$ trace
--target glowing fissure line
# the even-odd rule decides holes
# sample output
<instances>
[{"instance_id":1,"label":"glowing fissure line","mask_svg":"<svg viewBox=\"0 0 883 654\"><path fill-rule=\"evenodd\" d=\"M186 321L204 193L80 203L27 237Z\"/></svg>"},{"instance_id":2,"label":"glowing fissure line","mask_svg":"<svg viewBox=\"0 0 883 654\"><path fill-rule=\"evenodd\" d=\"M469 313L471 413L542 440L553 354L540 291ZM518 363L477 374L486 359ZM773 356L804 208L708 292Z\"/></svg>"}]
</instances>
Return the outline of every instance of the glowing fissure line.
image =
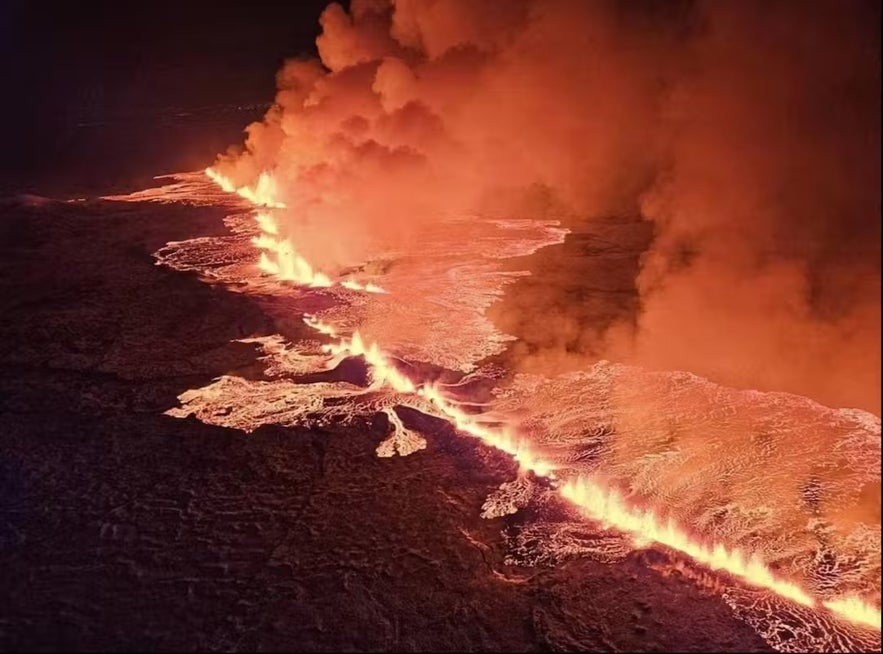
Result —
<instances>
[{"instance_id":1,"label":"glowing fissure line","mask_svg":"<svg viewBox=\"0 0 883 654\"><path fill-rule=\"evenodd\" d=\"M738 549L729 549L721 544L705 544L695 539L671 520L661 520L654 512L630 507L618 492L604 488L586 477L567 480L558 488L562 496L580 509L589 517L631 535L639 542L656 543L688 555L693 560L714 570L724 571L752 585L767 589L782 597L809 607L818 607L818 602L797 584L777 578L766 564L756 555L747 555ZM450 420L458 430L473 436L513 457L523 469L555 481L554 465L532 455L526 446L505 429L497 430L483 426L472 416L462 411L435 386L427 384L419 385L398 371L375 343L367 346L357 331L349 338L339 336L334 328L309 315L303 321L320 333L340 340L325 347L326 351L337 356L362 356L371 367L373 385L388 386L399 393L416 395L429 401L440 415ZM880 610L855 596L849 596L821 603L824 607L848 621L880 629Z\"/></svg>"},{"instance_id":2,"label":"glowing fissure line","mask_svg":"<svg viewBox=\"0 0 883 654\"><path fill-rule=\"evenodd\" d=\"M566 481L557 487L561 495L591 518L632 536L636 543L656 543L685 554L695 561L712 569L724 571L754 586L766 589L784 598L809 607L817 607L821 604L797 584L777 578L769 567L756 555L747 555L737 549L729 549L721 544L703 544L670 519L662 520L652 511L630 507L622 495L587 478L575 478ZM323 347L336 358L362 356L371 369L372 387L388 386L400 394L418 396L431 404L441 417L448 419L456 428L510 455L525 470L552 481L556 480L554 464L534 456L524 441L514 436L508 428L495 429L483 426L477 418L459 409L456 403L431 384L417 384L397 369L375 343L366 344L357 330L350 338L338 334L336 328L306 314L303 319L310 328L338 341ZM288 249L273 235L279 231L271 216L265 214L256 220L264 233L252 240L257 247L280 254L279 261L273 262L262 253L263 269L273 275L300 274L313 281L309 285L331 286L331 281L321 273L317 273L287 245ZM821 602L822 606L847 621L880 630L881 626L881 610L856 596L846 596ZM208 168L205 173L226 191L236 192L256 204L261 184L245 195L224 178ZM282 206L270 196L264 196L263 206ZM275 187L266 181L261 192L266 193ZM291 251L291 263L279 264Z\"/></svg>"},{"instance_id":3,"label":"glowing fissure line","mask_svg":"<svg viewBox=\"0 0 883 654\"><path fill-rule=\"evenodd\" d=\"M260 234L251 240L254 246L262 251L257 264L259 269L284 281L289 281L316 288L326 288L336 285L329 276L313 269L309 262L295 250L290 239L279 237L279 227L273 215L261 208L277 209L286 208L285 204L276 199L276 185L272 176L266 172L260 174L254 186L237 187L232 181L211 168L207 168L204 173L225 192L236 193L257 207L254 215ZM363 284L350 278L339 283L340 286L353 290L374 293L386 293L384 289L370 282Z\"/></svg>"},{"instance_id":4,"label":"glowing fissure line","mask_svg":"<svg viewBox=\"0 0 883 654\"><path fill-rule=\"evenodd\" d=\"M606 491L589 479L578 479L565 483L561 488L562 495L583 509L589 514L623 531L638 534L645 539L661 544L688 555L693 559L715 570L723 570L771 590L782 596L804 605L813 606L815 600L795 584L777 579L763 562L755 556L747 557L738 549L730 550L719 544L708 546L694 540L670 520L663 522L651 511L644 511L628 506L622 496L614 491Z\"/></svg>"},{"instance_id":5,"label":"glowing fissure line","mask_svg":"<svg viewBox=\"0 0 883 654\"><path fill-rule=\"evenodd\" d=\"M230 193L236 193L256 206L274 208L286 208L285 204L275 199L277 194L275 182L271 174L264 172L260 174L254 186L246 186L238 187L228 178L210 167L205 169L204 173L224 191Z\"/></svg>"}]
</instances>

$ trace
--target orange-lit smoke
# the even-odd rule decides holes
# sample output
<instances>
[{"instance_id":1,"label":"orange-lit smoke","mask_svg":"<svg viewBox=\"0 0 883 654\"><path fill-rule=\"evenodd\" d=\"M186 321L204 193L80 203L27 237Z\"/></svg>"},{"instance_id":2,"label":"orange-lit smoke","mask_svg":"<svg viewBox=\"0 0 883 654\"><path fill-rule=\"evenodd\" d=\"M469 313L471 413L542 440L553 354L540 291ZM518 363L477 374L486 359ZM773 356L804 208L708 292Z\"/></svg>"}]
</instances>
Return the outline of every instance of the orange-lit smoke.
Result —
<instances>
[{"instance_id":1,"label":"orange-lit smoke","mask_svg":"<svg viewBox=\"0 0 883 654\"><path fill-rule=\"evenodd\" d=\"M599 216L642 211L657 232L636 282L642 309L606 331L580 322L573 278L540 288L541 298L525 293L511 305L532 341L524 365L547 371L602 356L663 368L687 369L728 384L801 393L831 405L880 410L880 252L879 7L856 0L816 0L806 3L733 1L632 3L536 0L352 0L350 13L332 3L321 16L323 31L317 43L321 61L290 60L279 73L276 102L263 121L250 126L244 150L223 155L215 167L260 204L264 186L277 183L280 233L298 245L296 253L330 275L390 250L416 251L422 227L442 217L475 213L567 217L571 225ZM543 329L530 328L528 307L543 306Z\"/></svg>"},{"instance_id":2,"label":"orange-lit smoke","mask_svg":"<svg viewBox=\"0 0 883 654\"><path fill-rule=\"evenodd\" d=\"M665 45L674 38L664 16L656 22L663 26L642 45L628 29L638 18L612 4L571 1L494 0L445 2L354 0L349 14L333 3L322 14L323 33L317 43L321 61L290 60L279 73L276 103L262 122L249 126L244 151L230 151L213 167L239 187L257 188L262 174L272 171L284 209L280 229L294 240L303 256L324 271L354 265L390 249L416 252L423 227L440 219L475 214L539 218L605 212L610 206L636 206L635 195L651 175L655 140L651 130L654 98L666 72L645 62L667 60Z\"/></svg>"},{"instance_id":3,"label":"orange-lit smoke","mask_svg":"<svg viewBox=\"0 0 883 654\"><path fill-rule=\"evenodd\" d=\"M643 213L656 224L657 234L637 281L644 305L636 324L610 334L611 353L662 369L681 368L740 387L796 392L829 404L880 412L880 243L880 74L879 3L841 2L710 2L702 7L703 30L685 46L690 68L680 76L666 99L662 127L665 169L642 201Z\"/></svg>"}]
</instances>

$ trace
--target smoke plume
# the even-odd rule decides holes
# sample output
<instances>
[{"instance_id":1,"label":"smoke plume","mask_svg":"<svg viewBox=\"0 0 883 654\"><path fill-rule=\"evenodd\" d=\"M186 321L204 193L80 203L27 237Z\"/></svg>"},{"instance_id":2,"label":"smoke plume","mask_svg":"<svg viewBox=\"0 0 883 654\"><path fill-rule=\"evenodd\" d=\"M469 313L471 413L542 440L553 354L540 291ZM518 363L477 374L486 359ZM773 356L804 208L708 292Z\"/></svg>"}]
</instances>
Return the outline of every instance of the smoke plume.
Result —
<instances>
[{"instance_id":1,"label":"smoke plume","mask_svg":"<svg viewBox=\"0 0 883 654\"><path fill-rule=\"evenodd\" d=\"M636 282L644 305L626 345L626 353L654 367L682 368L742 386L797 391L837 406L856 405L880 412L880 101L879 36L858 7L848 3L804 4L709 3L703 15L703 33L687 44L687 66L668 98L663 123L666 152L654 187L642 197L642 213L655 223L656 236Z\"/></svg>"},{"instance_id":2,"label":"smoke plume","mask_svg":"<svg viewBox=\"0 0 883 654\"><path fill-rule=\"evenodd\" d=\"M570 287L597 282L565 273L535 285L498 311L518 313L525 344L522 367L553 372L604 357L660 368L688 370L731 385L803 393L828 404L880 411L880 108L879 7L873 2L645 1L632 3L572 0L353 0L348 11L333 3L321 15L320 60L291 60L279 71L277 101L262 122L249 126L245 146L222 155L217 168L240 184L253 183L262 171L272 171L290 215L284 227L305 256L325 270L357 265L390 250L419 252L419 241L439 218L474 214L561 219L574 230L608 216L639 216L652 224L653 238L633 276L637 310L600 328L584 323Z\"/></svg>"}]
</instances>

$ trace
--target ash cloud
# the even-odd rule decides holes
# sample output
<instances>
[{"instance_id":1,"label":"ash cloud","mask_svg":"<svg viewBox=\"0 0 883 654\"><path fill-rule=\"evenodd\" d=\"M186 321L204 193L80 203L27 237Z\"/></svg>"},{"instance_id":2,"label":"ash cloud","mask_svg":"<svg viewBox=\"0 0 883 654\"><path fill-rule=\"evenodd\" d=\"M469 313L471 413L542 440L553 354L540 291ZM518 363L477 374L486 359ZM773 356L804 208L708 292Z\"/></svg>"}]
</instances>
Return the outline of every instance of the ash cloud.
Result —
<instances>
[{"instance_id":1,"label":"ash cloud","mask_svg":"<svg viewBox=\"0 0 883 654\"><path fill-rule=\"evenodd\" d=\"M320 61L290 60L279 73L276 103L262 122L248 127L245 147L222 156L218 166L239 183L251 183L262 170L273 171L292 215L286 227L306 257L324 269L370 259L386 246L418 252L421 232L442 217L474 213L560 218L575 230L600 217L638 214L651 223L654 235L636 271L637 310L601 328L580 322L579 300L565 289L597 281L560 274L498 310L523 315L530 305L545 308L524 331L523 369L555 372L605 357L660 368L689 370L731 385L802 393L831 405L880 410L880 86L879 7L869 2L586 2L579 0L353 0L349 12L332 3L321 16Z\"/></svg>"}]
</instances>

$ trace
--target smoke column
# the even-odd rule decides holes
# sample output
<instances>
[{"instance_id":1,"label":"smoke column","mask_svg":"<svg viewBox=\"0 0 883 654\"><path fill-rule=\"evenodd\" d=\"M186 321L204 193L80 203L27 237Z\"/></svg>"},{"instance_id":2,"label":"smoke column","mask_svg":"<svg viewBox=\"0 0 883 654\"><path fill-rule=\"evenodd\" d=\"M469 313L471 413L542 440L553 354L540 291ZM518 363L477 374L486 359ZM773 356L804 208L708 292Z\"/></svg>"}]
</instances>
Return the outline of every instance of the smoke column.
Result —
<instances>
[{"instance_id":1,"label":"smoke column","mask_svg":"<svg viewBox=\"0 0 883 654\"><path fill-rule=\"evenodd\" d=\"M657 368L681 368L743 387L786 390L810 396L834 406L856 406L880 413L880 102L879 33L867 7L846 3L789 4L740 2L710 3L704 8L702 33L687 44L690 66L669 93L664 118L665 155L655 185L641 198L643 214L655 223L656 237L645 257L637 283L644 309L626 340L626 354Z\"/></svg>"},{"instance_id":2,"label":"smoke column","mask_svg":"<svg viewBox=\"0 0 883 654\"><path fill-rule=\"evenodd\" d=\"M521 321L544 321L518 365L552 373L605 357L662 369L684 369L736 386L801 393L831 405L880 411L880 251L879 6L870 2L609 2L502 0L485 1L353 0L349 12L333 3L321 14L320 61L292 60L279 72L277 101L262 122L249 126L245 145L222 156L215 168L238 185L253 185L262 173L272 174L286 208L279 228L318 269L337 272L382 259L389 251L419 253L419 242L441 219L479 214L563 219L573 231L601 216L639 215L652 224L653 238L635 274L639 310L600 332L569 317L579 314L578 303L552 283L541 287L542 297L521 296L507 308Z\"/></svg>"}]
</instances>

